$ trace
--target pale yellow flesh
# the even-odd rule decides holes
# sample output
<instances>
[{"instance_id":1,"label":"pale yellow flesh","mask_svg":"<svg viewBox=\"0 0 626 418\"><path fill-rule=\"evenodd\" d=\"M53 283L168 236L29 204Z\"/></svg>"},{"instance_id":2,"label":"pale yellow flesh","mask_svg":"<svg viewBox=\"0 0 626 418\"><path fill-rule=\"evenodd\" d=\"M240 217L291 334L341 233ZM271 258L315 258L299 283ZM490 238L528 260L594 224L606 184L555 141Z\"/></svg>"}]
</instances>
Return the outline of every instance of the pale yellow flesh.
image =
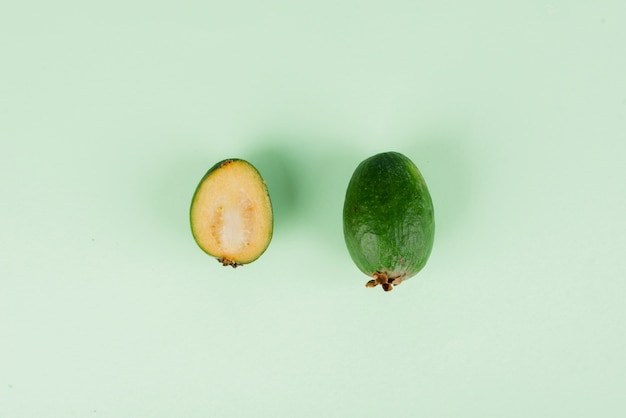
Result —
<instances>
[{"instance_id":1,"label":"pale yellow flesh","mask_svg":"<svg viewBox=\"0 0 626 418\"><path fill-rule=\"evenodd\" d=\"M272 234L272 208L265 184L256 170L247 162L240 160L234 160L215 170L201 182L195 194L191 209L191 226L194 237L199 246L210 255L236 264L245 264L255 260L263 253L269 244Z\"/></svg>"}]
</instances>

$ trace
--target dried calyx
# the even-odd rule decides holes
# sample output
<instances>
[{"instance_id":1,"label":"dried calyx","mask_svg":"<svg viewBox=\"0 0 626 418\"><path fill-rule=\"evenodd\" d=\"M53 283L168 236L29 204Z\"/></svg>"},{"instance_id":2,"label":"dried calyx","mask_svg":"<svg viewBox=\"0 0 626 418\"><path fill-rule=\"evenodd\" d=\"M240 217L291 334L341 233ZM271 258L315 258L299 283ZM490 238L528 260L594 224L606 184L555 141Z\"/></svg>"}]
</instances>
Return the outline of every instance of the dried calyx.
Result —
<instances>
[{"instance_id":1,"label":"dried calyx","mask_svg":"<svg viewBox=\"0 0 626 418\"><path fill-rule=\"evenodd\" d=\"M366 283L366 287L371 288L375 287L380 284L385 292L389 292L388 291L392 290L393 286L397 286L401 283L403 279L403 275L391 277L388 273L376 271L371 275L375 278Z\"/></svg>"},{"instance_id":2,"label":"dried calyx","mask_svg":"<svg viewBox=\"0 0 626 418\"><path fill-rule=\"evenodd\" d=\"M238 263L226 258L217 258L217 261L221 263L224 266L230 266L234 268L243 265Z\"/></svg>"}]
</instances>

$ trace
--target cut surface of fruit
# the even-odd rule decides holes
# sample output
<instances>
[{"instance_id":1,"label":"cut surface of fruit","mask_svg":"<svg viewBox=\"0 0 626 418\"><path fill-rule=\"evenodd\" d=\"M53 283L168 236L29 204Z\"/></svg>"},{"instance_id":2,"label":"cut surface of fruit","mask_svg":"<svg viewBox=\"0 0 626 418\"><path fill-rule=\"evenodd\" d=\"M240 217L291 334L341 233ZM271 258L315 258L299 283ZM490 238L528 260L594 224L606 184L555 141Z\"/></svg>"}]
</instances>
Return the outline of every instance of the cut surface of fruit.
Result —
<instances>
[{"instance_id":1,"label":"cut surface of fruit","mask_svg":"<svg viewBox=\"0 0 626 418\"><path fill-rule=\"evenodd\" d=\"M271 241L273 230L273 217L271 203L266 185L258 171L247 161L239 159L229 159L220 162L211 168L200 182L193 197L190 212L190 220L192 233L199 247L208 254L217 258L222 264L234 267L254 261L265 251Z\"/></svg>"}]
</instances>

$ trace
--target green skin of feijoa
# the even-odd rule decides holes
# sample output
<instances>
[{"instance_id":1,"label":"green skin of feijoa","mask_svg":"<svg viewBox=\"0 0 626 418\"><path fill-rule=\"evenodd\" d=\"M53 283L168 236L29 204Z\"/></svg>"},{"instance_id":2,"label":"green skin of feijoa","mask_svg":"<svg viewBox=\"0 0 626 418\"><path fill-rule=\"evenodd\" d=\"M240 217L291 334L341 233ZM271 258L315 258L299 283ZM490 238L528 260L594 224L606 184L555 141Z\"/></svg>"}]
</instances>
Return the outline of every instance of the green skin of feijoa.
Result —
<instances>
[{"instance_id":1,"label":"green skin of feijoa","mask_svg":"<svg viewBox=\"0 0 626 418\"><path fill-rule=\"evenodd\" d=\"M344 237L349 252L357 267L367 275L375 278L367 283L367 287L373 287L380 283L385 291L418 273L425 265L430 255L434 240L434 212L431 197L421 173L410 159L398 152L389 152L376 155L365 160L356 168L347 189L343 212Z\"/></svg>"}]
</instances>

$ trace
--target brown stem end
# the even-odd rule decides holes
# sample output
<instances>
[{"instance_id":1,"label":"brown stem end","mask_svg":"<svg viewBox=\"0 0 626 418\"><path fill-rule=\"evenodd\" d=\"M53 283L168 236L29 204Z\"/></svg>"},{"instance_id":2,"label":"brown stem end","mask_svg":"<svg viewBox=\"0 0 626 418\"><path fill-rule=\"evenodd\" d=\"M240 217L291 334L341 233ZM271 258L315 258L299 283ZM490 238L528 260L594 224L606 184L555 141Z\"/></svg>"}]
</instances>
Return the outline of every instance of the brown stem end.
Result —
<instances>
[{"instance_id":1,"label":"brown stem end","mask_svg":"<svg viewBox=\"0 0 626 418\"><path fill-rule=\"evenodd\" d=\"M393 287L399 285L403 279L403 275L396 276L391 278L388 273L384 272L377 271L373 273L373 279L368 281L366 284L366 287L371 288L375 287L380 284L385 292L392 291Z\"/></svg>"},{"instance_id":2,"label":"brown stem end","mask_svg":"<svg viewBox=\"0 0 626 418\"><path fill-rule=\"evenodd\" d=\"M224 257L220 258L217 258L217 261L221 263L222 263L223 266L230 266L233 268L235 268L242 265L243 264L238 264L238 263L234 261Z\"/></svg>"}]
</instances>

